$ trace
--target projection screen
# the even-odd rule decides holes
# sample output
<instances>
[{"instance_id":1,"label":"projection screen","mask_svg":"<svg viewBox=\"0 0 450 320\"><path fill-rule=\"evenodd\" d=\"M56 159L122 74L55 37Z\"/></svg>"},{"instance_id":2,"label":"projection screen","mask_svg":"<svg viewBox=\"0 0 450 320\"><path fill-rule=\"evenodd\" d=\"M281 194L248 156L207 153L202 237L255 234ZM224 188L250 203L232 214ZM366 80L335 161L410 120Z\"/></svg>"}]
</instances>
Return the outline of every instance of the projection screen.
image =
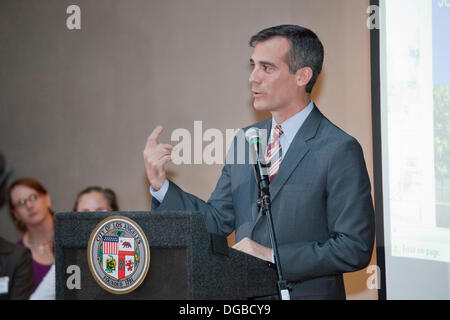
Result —
<instances>
[{"instance_id":1,"label":"projection screen","mask_svg":"<svg viewBox=\"0 0 450 320\"><path fill-rule=\"evenodd\" d=\"M384 271L386 299L450 299L450 86L450 0L380 0L377 4L379 19L379 98L379 129L380 135L382 204L376 204L383 212Z\"/></svg>"}]
</instances>

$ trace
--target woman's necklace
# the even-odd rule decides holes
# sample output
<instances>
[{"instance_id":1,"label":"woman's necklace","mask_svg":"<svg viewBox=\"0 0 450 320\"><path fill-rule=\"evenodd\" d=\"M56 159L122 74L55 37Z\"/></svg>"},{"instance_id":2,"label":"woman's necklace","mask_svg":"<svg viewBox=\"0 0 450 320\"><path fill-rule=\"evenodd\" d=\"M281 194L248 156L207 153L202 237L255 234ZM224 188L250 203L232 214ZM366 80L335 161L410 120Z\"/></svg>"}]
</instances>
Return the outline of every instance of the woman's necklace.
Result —
<instances>
[{"instance_id":1,"label":"woman's necklace","mask_svg":"<svg viewBox=\"0 0 450 320\"><path fill-rule=\"evenodd\" d=\"M49 240L44 242L37 242L30 238L28 238L28 244L30 249L39 255L49 254L53 254L53 240Z\"/></svg>"}]
</instances>

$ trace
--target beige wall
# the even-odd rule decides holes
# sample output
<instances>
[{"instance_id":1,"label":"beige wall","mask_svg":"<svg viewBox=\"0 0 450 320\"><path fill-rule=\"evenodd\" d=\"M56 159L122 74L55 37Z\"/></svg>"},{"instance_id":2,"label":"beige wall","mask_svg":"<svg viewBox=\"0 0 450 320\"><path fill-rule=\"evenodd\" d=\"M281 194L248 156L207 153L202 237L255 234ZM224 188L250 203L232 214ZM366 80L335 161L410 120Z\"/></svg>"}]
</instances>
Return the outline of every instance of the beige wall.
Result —
<instances>
[{"instance_id":1,"label":"beige wall","mask_svg":"<svg viewBox=\"0 0 450 320\"><path fill-rule=\"evenodd\" d=\"M121 210L148 210L150 199L143 166L142 153L147 136L157 124L166 126L161 141L169 142L171 132L177 128L193 129L194 120L203 120L203 130L210 128L241 128L267 116L252 111L248 80L249 72L248 59L252 50L246 45L250 36L265 27L288 23L299 24L310 28L318 34L325 47L324 69L313 95L315 102L329 119L359 140L363 148L370 177L373 182L369 57L369 32L366 27L366 10L369 0L179 0L75 1L81 8L81 31L68 31L65 24L67 6L75 2L58 0L24 1L8 0L0 2L0 60L2 65L0 75L0 148L15 171L16 177L29 175L38 178L48 189L52 196L55 211L70 210L77 192L88 185L97 184L111 187L118 192ZM184 189L206 200L212 191L220 173L221 165L171 165L171 178ZM376 299L376 292L366 290L365 283L368 276L365 270L345 276L348 298ZM0 218L0 231L3 236L12 239L18 237L3 208Z\"/></svg>"}]
</instances>

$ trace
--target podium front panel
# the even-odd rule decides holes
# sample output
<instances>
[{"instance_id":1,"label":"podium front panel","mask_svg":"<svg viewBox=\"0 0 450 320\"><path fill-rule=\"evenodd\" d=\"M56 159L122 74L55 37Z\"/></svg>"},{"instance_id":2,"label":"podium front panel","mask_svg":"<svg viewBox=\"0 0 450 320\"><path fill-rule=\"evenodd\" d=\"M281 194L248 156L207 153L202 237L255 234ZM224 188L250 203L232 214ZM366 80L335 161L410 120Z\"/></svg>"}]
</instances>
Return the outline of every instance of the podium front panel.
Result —
<instances>
[{"instance_id":1,"label":"podium front panel","mask_svg":"<svg viewBox=\"0 0 450 320\"><path fill-rule=\"evenodd\" d=\"M268 267L268 263L232 249L226 254L215 254L211 245L211 235L206 230L202 214L198 213L174 212L155 213L147 212L68 212L55 214L56 299L107 299L111 300L142 299L245 299L255 296L276 294L276 271ZM101 221L112 216L122 216L130 219L140 226L148 241L150 249L150 264L146 277L136 289L126 294L116 294L105 290L94 279L88 264L87 249L91 233ZM67 272L69 266L78 266L80 273L80 289L72 288L69 284L72 274Z\"/></svg>"}]
</instances>

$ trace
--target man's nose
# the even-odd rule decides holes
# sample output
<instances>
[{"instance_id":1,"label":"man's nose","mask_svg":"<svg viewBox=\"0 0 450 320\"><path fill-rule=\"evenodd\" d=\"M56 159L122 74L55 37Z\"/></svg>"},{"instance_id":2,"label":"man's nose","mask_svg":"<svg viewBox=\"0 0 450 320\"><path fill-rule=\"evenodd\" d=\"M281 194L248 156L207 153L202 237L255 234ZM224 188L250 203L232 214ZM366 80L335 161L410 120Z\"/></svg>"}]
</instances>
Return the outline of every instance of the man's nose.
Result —
<instances>
[{"instance_id":1,"label":"man's nose","mask_svg":"<svg viewBox=\"0 0 450 320\"><path fill-rule=\"evenodd\" d=\"M258 68L254 68L250 75L249 79L249 83L258 83L260 82L260 78Z\"/></svg>"}]
</instances>

